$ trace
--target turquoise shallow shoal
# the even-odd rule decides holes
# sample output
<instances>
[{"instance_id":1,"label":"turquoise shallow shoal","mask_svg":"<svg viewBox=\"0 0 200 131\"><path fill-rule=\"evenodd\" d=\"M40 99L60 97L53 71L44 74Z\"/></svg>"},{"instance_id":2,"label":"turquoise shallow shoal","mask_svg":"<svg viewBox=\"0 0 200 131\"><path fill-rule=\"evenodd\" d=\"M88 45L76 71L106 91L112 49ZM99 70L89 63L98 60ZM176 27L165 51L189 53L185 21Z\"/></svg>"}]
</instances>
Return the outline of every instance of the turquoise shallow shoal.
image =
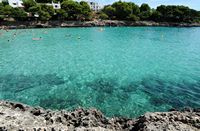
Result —
<instances>
[{"instance_id":1,"label":"turquoise shallow shoal","mask_svg":"<svg viewBox=\"0 0 200 131\"><path fill-rule=\"evenodd\" d=\"M178 28L156 27L107 27L103 29L97 28L64 28L42 29L29 29L4 31L0 30L0 99L16 101L22 102L31 105L54 109L64 109L71 110L78 107L83 107L87 108L94 107L101 110L107 117L115 116L132 117L136 117L146 112L153 111L166 111L171 108L196 107L200 107L200 28Z\"/></svg>"}]
</instances>

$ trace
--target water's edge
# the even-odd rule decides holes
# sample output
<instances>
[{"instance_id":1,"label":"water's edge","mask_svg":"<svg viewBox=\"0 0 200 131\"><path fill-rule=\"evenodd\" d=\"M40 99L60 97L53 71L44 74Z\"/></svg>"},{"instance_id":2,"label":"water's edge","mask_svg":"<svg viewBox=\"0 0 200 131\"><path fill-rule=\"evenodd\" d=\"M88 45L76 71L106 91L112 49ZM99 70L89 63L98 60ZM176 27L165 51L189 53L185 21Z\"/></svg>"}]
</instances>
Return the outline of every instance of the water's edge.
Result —
<instances>
[{"instance_id":1,"label":"water's edge","mask_svg":"<svg viewBox=\"0 0 200 131\"><path fill-rule=\"evenodd\" d=\"M12 29L17 29L36 28L46 28L65 27L98 27L111 26L115 27L116 26L144 26L163 27L200 27L200 23L187 23L163 22L145 21L137 21L135 22L131 21L127 21L109 20L102 20L98 21L15 21L11 22L5 21L0 22L0 30L1 28Z\"/></svg>"},{"instance_id":2,"label":"water's edge","mask_svg":"<svg viewBox=\"0 0 200 131\"><path fill-rule=\"evenodd\" d=\"M113 130L135 130L133 131L142 130L194 130L198 130L200 127L200 108L196 109L186 108L180 111L173 109L168 112L163 112L147 113L140 117L131 119L125 118L117 118L119 117L109 118L105 117L101 112L96 109L87 109L79 108L73 111L64 111L66 110L58 111L46 110L40 107L31 107L27 105L20 103L12 102L8 101L0 100L0 130L31 130L29 129L35 130L39 129L50 130L48 129L55 130L80 130L78 131L87 130Z\"/></svg>"}]
</instances>

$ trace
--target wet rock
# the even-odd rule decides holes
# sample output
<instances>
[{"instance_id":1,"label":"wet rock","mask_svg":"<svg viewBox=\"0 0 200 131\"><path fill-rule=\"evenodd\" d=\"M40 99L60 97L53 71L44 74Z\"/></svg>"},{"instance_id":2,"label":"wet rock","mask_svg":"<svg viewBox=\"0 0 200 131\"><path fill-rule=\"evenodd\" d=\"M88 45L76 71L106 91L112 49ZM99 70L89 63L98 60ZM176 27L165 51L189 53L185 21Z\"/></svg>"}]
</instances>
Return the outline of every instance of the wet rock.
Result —
<instances>
[{"instance_id":1,"label":"wet rock","mask_svg":"<svg viewBox=\"0 0 200 131\"><path fill-rule=\"evenodd\" d=\"M168 110L171 112L172 111L178 111L178 109L174 108L172 108Z\"/></svg>"},{"instance_id":2,"label":"wet rock","mask_svg":"<svg viewBox=\"0 0 200 131\"><path fill-rule=\"evenodd\" d=\"M6 101L1 101L0 104L4 106L8 107L12 109L22 111L26 111L26 107L27 109L26 105L19 103L8 102Z\"/></svg>"},{"instance_id":3,"label":"wet rock","mask_svg":"<svg viewBox=\"0 0 200 131\"><path fill-rule=\"evenodd\" d=\"M195 107L194 112L200 112L200 108L196 108Z\"/></svg>"},{"instance_id":4,"label":"wet rock","mask_svg":"<svg viewBox=\"0 0 200 131\"><path fill-rule=\"evenodd\" d=\"M191 112L193 112L193 109L189 107L185 107L185 109L184 107L182 111Z\"/></svg>"},{"instance_id":5,"label":"wet rock","mask_svg":"<svg viewBox=\"0 0 200 131\"><path fill-rule=\"evenodd\" d=\"M25 107L21 104L19 103L14 104L13 106L15 109L18 108L23 111L25 111Z\"/></svg>"},{"instance_id":6,"label":"wet rock","mask_svg":"<svg viewBox=\"0 0 200 131\"><path fill-rule=\"evenodd\" d=\"M34 108L30 111L33 115L38 116L45 113L43 109L39 108Z\"/></svg>"},{"instance_id":7,"label":"wet rock","mask_svg":"<svg viewBox=\"0 0 200 131\"><path fill-rule=\"evenodd\" d=\"M0 131L7 131L6 127L0 127Z\"/></svg>"}]
</instances>

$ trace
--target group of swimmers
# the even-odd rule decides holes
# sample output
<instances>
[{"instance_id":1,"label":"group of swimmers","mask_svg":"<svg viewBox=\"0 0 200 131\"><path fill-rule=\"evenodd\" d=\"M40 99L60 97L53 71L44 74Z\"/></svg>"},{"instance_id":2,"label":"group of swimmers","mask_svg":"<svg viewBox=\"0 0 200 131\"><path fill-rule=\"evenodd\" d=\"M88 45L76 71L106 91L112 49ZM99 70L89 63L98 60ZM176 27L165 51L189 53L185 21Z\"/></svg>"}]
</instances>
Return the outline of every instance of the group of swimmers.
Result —
<instances>
[{"instance_id":1,"label":"group of swimmers","mask_svg":"<svg viewBox=\"0 0 200 131\"><path fill-rule=\"evenodd\" d=\"M37 41L42 40L42 39L41 35L40 37L33 37L32 39L33 41ZM1 29L1 30L5 30L7 33L9 31L7 27L6 26L2 26ZM18 34L20 33L16 31L13 35L13 40L17 35ZM99 28L98 31L100 32L102 32L106 29L102 28ZM70 34L66 34L65 37L72 37L72 35ZM45 30L43 33L44 34L48 34L48 31ZM77 39L81 39L80 35L79 37L78 35ZM0 36L4 34L0 32ZM10 41L9 39L8 42ZM33 30L32 29L32 31L33 31Z\"/></svg>"},{"instance_id":2,"label":"group of swimmers","mask_svg":"<svg viewBox=\"0 0 200 131\"><path fill-rule=\"evenodd\" d=\"M70 34L66 34L65 37L72 37L72 35ZM77 39L81 39L80 35L79 37L78 35Z\"/></svg>"},{"instance_id":3,"label":"group of swimmers","mask_svg":"<svg viewBox=\"0 0 200 131\"><path fill-rule=\"evenodd\" d=\"M106 29L103 28L100 28L96 31L102 32ZM72 37L72 35L70 34L66 34L65 37ZM78 35L77 39L81 39L80 35L79 37Z\"/></svg>"},{"instance_id":4,"label":"group of swimmers","mask_svg":"<svg viewBox=\"0 0 200 131\"><path fill-rule=\"evenodd\" d=\"M14 40L16 36L22 33L23 32L25 31L21 31L17 30L12 34L13 38L12 36L11 40ZM8 42L10 41L9 39Z\"/></svg>"},{"instance_id":5,"label":"group of swimmers","mask_svg":"<svg viewBox=\"0 0 200 131\"><path fill-rule=\"evenodd\" d=\"M42 39L41 35L40 37L36 37L32 38L33 41L37 41L42 40ZM44 33L42 34L48 34L48 31L46 30L42 32ZM32 29L32 31L33 31L33 30Z\"/></svg>"}]
</instances>

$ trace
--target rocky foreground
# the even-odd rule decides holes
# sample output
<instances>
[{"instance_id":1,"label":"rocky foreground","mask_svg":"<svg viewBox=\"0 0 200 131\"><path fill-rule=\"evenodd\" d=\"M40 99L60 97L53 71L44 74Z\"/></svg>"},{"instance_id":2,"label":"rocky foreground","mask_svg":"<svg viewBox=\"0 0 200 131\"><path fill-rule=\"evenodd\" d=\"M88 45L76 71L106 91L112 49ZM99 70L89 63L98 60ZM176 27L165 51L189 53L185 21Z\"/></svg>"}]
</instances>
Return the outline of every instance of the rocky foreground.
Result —
<instances>
[{"instance_id":1,"label":"rocky foreground","mask_svg":"<svg viewBox=\"0 0 200 131\"><path fill-rule=\"evenodd\" d=\"M37 131L49 131L49 130L53 131L62 130L62 131L67 130L72 131L70 130L81 131L108 131L119 130L127 131L125 130L142 131L178 131L176 130L183 131L200 131L200 109L186 109L182 111L177 111L173 110L169 112L162 112L148 113L136 119L116 118L108 118L104 116L101 112L95 109L86 110L84 109L77 109L71 112L65 111L57 111L45 110L39 107L35 108L19 103L10 102L4 101L0 101L0 131L32 130Z\"/></svg>"}]
</instances>

